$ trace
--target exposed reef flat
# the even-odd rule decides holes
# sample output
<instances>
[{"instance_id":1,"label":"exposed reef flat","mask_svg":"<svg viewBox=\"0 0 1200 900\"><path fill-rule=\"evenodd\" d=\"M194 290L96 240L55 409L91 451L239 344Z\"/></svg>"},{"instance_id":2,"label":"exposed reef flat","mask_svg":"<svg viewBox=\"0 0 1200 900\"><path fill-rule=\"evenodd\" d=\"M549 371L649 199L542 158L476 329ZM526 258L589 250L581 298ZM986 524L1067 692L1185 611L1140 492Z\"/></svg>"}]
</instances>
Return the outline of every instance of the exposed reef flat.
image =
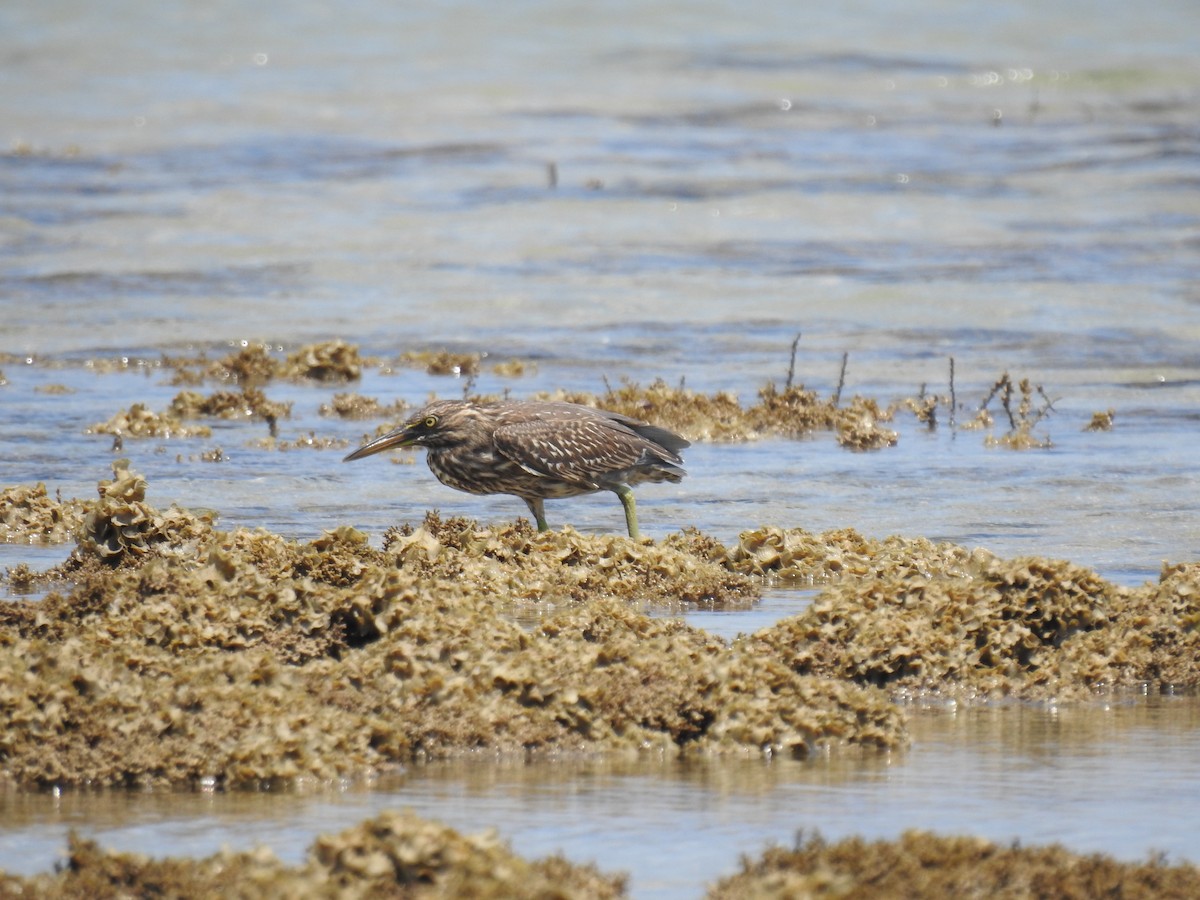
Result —
<instances>
[{"instance_id":1,"label":"exposed reef flat","mask_svg":"<svg viewBox=\"0 0 1200 900\"><path fill-rule=\"evenodd\" d=\"M75 546L64 563L46 572L10 571L9 581L54 586L42 600L0 602L0 707L10 725L0 739L0 773L20 787L202 784L233 788L366 775L413 760L469 753L808 754L849 748L899 749L908 741L902 699L924 694L966 700L1011 697L1084 701L1102 691L1192 689L1200 676L1200 565L1167 566L1157 584L1125 589L1067 562L1031 558L1012 560L920 539L869 540L848 529L819 535L770 527L745 532L733 548L690 529L655 542L563 531L538 534L523 522L493 528L430 514L421 526L390 529L378 549L359 531L342 526L313 541L291 541L264 531L218 530L209 515L148 503L146 482L122 460L91 501L58 501L39 487L6 489L8 535L55 536L74 522ZM825 585L806 611L731 644L647 608L752 604L771 577Z\"/></svg>"}]
</instances>

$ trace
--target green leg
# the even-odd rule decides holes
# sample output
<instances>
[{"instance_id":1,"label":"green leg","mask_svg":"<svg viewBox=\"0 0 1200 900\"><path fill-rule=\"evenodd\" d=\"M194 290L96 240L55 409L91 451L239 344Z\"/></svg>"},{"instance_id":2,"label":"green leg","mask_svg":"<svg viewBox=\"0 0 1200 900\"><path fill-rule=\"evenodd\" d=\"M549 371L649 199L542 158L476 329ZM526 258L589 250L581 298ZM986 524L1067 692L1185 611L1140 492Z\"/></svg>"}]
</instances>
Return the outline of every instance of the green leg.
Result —
<instances>
[{"instance_id":1,"label":"green leg","mask_svg":"<svg viewBox=\"0 0 1200 900\"><path fill-rule=\"evenodd\" d=\"M538 531L543 532L548 531L549 527L546 521L544 509L544 502L542 498L538 498L530 499L526 498L525 501L529 509L535 518Z\"/></svg>"},{"instance_id":2,"label":"green leg","mask_svg":"<svg viewBox=\"0 0 1200 900\"><path fill-rule=\"evenodd\" d=\"M640 538L636 510L636 503L633 491L628 485L621 485L614 489L620 499L624 509L629 536L636 541Z\"/></svg>"}]
</instances>

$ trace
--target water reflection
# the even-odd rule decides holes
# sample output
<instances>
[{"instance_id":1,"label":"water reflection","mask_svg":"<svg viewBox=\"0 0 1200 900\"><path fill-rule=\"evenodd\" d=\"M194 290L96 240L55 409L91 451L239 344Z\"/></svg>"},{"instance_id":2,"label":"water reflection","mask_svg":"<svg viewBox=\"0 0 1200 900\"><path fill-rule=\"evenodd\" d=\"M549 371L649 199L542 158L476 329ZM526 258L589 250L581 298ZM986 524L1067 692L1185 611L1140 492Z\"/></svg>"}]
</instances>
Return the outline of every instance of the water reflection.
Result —
<instances>
[{"instance_id":1,"label":"water reflection","mask_svg":"<svg viewBox=\"0 0 1200 900\"><path fill-rule=\"evenodd\" d=\"M683 619L691 626L703 629L729 643L740 635L749 635L775 624L781 619L801 614L820 590L812 588L773 586L765 590L760 600L748 609L724 607L701 607L688 610Z\"/></svg>"}]
</instances>

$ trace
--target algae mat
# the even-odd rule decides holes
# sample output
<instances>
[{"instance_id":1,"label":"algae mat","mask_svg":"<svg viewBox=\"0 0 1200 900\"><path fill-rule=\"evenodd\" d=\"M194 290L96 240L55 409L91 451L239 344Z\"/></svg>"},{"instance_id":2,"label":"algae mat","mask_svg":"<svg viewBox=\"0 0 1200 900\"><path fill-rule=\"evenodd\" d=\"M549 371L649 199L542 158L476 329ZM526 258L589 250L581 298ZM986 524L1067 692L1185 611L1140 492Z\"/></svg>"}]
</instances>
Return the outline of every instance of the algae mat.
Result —
<instances>
[{"instance_id":1,"label":"algae mat","mask_svg":"<svg viewBox=\"0 0 1200 900\"><path fill-rule=\"evenodd\" d=\"M72 522L77 544L68 561L48 572L10 571L10 581L62 583L39 602L9 601L0 606L3 646L4 775L20 786L208 784L231 788L367 775L408 761L485 750L503 753L650 751L672 754L809 754L822 747L904 747L905 715L892 696L914 691L966 699L1006 696L1081 700L1099 690L1193 688L1197 680L1200 565L1170 566L1155 585L1122 589L1070 563L1037 559L999 560L984 552L916 540L868 541L850 530L820 535L770 528L745 533L734 548L689 530L655 543L561 531L537 535L524 523L498 529L430 514L421 527L391 530L381 550L345 526L307 543L267 533L217 530L208 516L148 504L146 481L120 460L92 501L52 501L42 486L8 488L3 495L8 533L45 535ZM753 601L770 575L829 582L807 611L729 645L676 620L649 617L634 605L743 604ZM531 631L514 624L510 614L531 604L545 615Z\"/></svg>"}]
</instances>

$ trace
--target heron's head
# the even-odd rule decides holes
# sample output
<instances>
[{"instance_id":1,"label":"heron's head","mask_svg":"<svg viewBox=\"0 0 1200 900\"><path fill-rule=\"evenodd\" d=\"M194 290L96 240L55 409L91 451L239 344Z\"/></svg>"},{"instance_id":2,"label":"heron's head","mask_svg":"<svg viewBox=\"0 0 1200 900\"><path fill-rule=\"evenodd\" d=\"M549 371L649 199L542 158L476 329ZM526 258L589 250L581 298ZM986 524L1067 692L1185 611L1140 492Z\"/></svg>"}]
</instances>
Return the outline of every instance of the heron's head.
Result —
<instances>
[{"instance_id":1,"label":"heron's head","mask_svg":"<svg viewBox=\"0 0 1200 900\"><path fill-rule=\"evenodd\" d=\"M475 407L462 401L442 400L431 403L415 413L399 427L364 445L348 455L344 461L352 461L396 447L408 447L417 446L433 449L458 445L471 438L477 431L481 421L481 416Z\"/></svg>"}]
</instances>

